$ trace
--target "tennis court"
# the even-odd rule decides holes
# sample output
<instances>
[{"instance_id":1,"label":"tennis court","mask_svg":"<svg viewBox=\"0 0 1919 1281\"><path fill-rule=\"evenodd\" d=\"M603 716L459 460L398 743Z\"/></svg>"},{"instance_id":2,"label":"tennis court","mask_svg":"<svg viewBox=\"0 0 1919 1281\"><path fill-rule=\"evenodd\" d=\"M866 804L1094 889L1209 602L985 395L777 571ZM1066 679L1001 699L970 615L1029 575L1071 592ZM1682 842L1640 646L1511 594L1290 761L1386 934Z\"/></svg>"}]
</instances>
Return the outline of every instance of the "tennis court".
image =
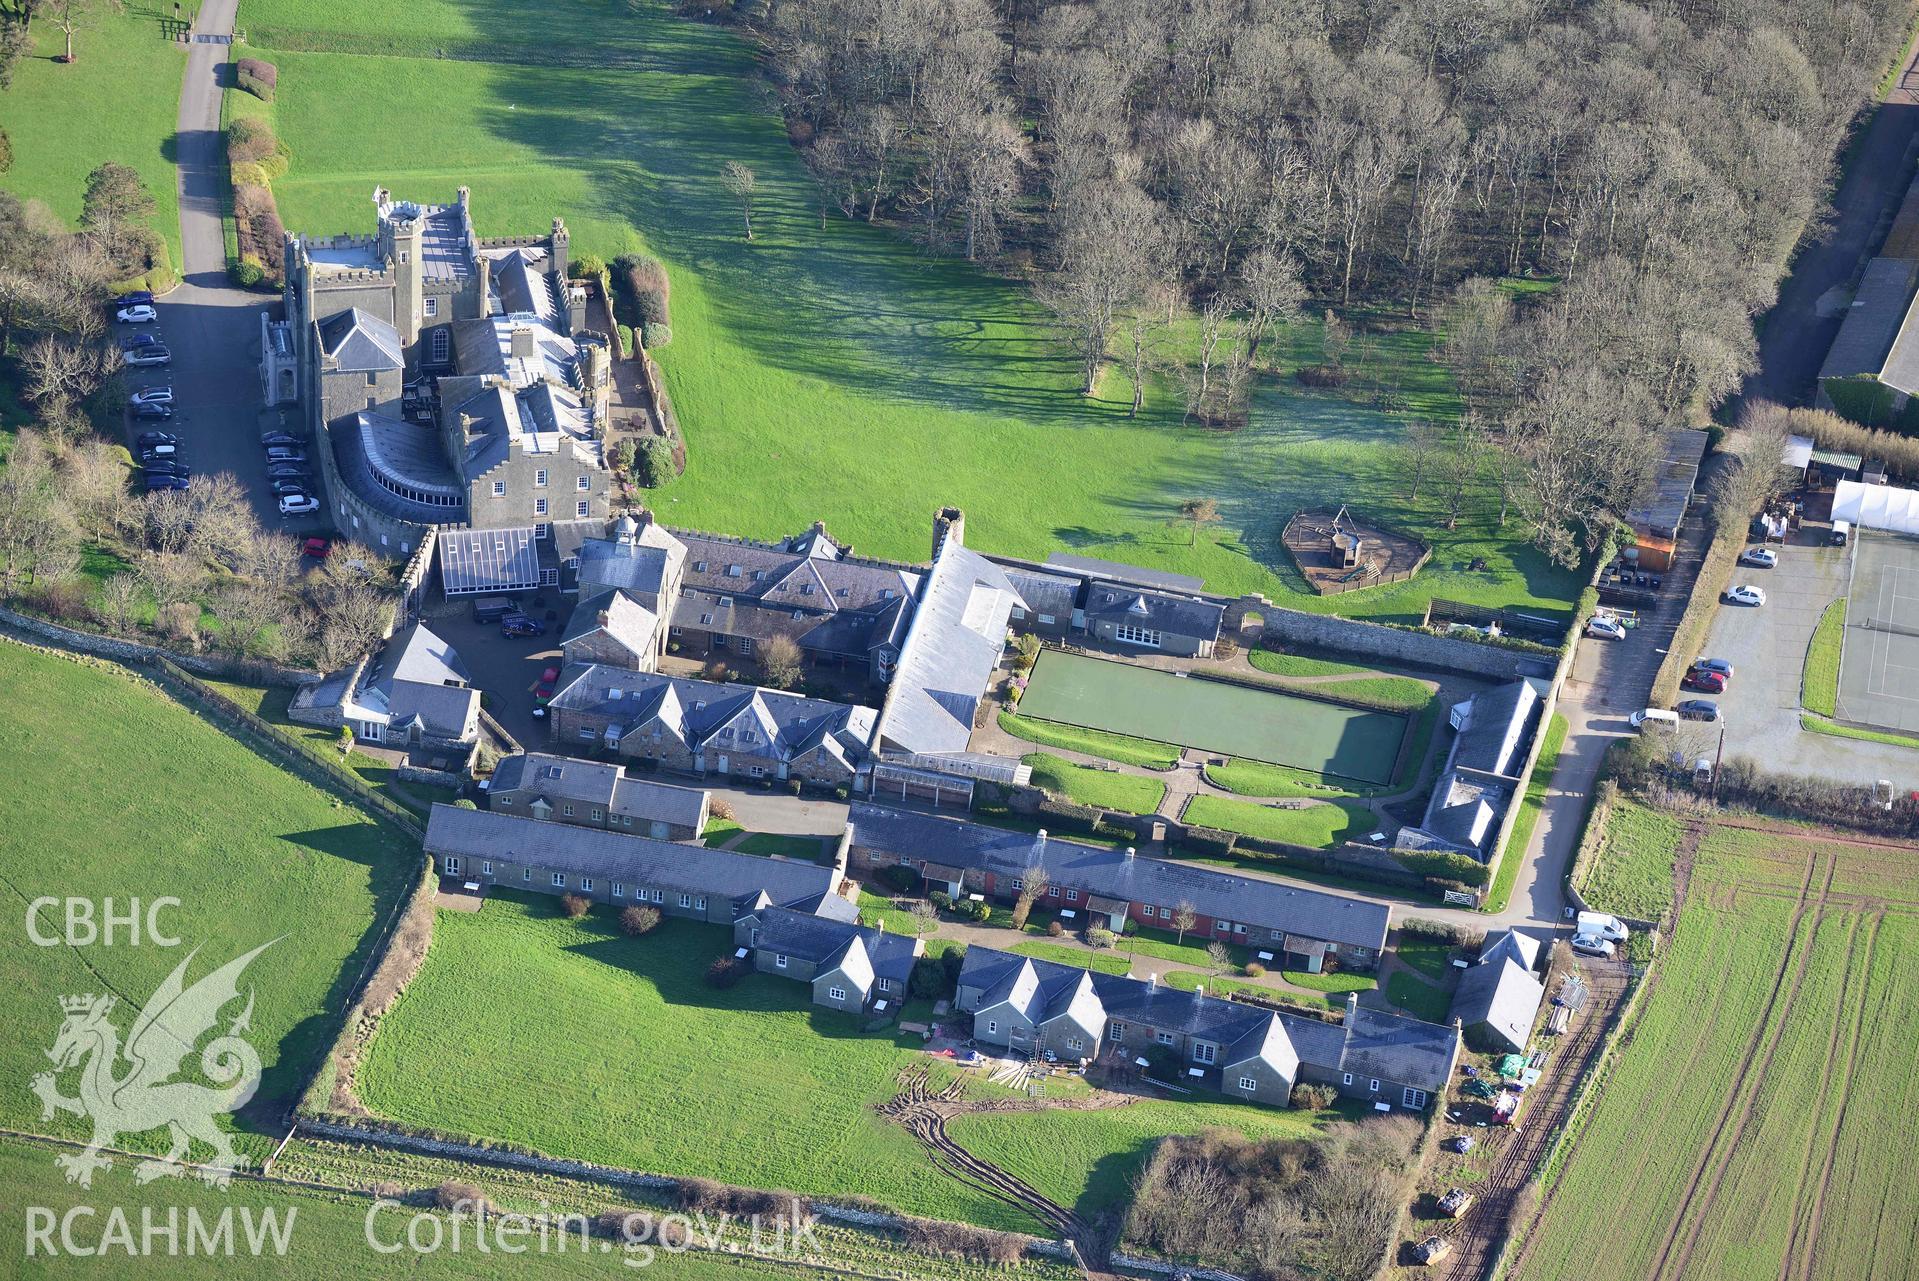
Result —
<instances>
[{"instance_id":1,"label":"tennis court","mask_svg":"<svg viewBox=\"0 0 1919 1281\"><path fill-rule=\"evenodd\" d=\"M1861 529L1855 531L1836 714L1842 720L1903 732L1919 732L1919 538Z\"/></svg>"},{"instance_id":2,"label":"tennis court","mask_svg":"<svg viewBox=\"0 0 1919 1281\"><path fill-rule=\"evenodd\" d=\"M1404 715L1362 709L1105 660L1047 651L1039 659L1018 709L1019 715L1374 783L1390 781L1408 720Z\"/></svg>"}]
</instances>

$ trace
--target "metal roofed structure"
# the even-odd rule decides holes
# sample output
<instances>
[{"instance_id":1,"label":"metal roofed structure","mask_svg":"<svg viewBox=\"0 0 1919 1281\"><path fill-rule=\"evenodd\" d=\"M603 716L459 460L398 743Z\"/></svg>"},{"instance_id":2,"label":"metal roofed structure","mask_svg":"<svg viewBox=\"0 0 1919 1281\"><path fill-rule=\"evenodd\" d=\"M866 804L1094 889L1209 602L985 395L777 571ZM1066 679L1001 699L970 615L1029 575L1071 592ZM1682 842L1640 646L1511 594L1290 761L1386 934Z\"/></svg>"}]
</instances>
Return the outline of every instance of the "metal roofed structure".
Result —
<instances>
[{"instance_id":1,"label":"metal roofed structure","mask_svg":"<svg viewBox=\"0 0 1919 1281\"><path fill-rule=\"evenodd\" d=\"M443 590L449 596L528 591L540 586L540 564L533 526L476 530L464 529L443 531L438 540L437 550Z\"/></svg>"},{"instance_id":2,"label":"metal roofed structure","mask_svg":"<svg viewBox=\"0 0 1919 1281\"><path fill-rule=\"evenodd\" d=\"M1025 604L1002 569L950 536L942 545L922 584L919 599L874 735L875 754L899 753L926 756L965 752L972 734L977 710L1004 649L1012 610Z\"/></svg>"},{"instance_id":3,"label":"metal roofed structure","mask_svg":"<svg viewBox=\"0 0 1919 1281\"><path fill-rule=\"evenodd\" d=\"M1818 375L1820 380L1861 376L1880 378L1891 363L1890 355L1906 323L1919 279L1919 262L1893 257L1876 257L1868 263L1844 319Z\"/></svg>"},{"instance_id":4,"label":"metal roofed structure","mask_svg":"<svg viewBox=\"0 0 1919 1281\"><path fill-rule=\"evenodd\" d=\"M1201 578L1067 553L1053 553L1047 557L1044 566L1088 578L1108 580L1155 588L1164 591L1192 595L1203 590L1205 581Z\"/></svg>"}]
</instances>

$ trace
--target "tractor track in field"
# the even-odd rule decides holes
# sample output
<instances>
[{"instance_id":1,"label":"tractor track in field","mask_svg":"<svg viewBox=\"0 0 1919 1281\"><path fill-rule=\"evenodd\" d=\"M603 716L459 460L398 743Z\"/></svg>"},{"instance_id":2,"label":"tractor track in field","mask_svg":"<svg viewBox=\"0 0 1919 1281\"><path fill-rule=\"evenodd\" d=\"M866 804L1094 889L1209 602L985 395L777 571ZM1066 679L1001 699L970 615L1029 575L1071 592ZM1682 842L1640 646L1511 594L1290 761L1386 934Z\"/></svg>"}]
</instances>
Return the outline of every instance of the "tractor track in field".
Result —
<instances>
[{"instance_id":1,"label":"tractor track in field","mask_svg":"<svg viewBox=\"0 0 1919 1281\"><path fill-rule=\"evenodd\" d=\"M1786 932L1780 967L1762 1014L1746 1047L1743 1065L1690 1176L1677 1213L1651 1276L1657 1281L1669 1274L1682 1279L1729 1167L1729 1158L1711 1170L1713 1156L1730 1130L1731 1140L1725 1151L1731 1156L1756 1111L1759 1084L1768 1076L1792 1005L1810 963L1815 941L1809 935L1795 967L1790 952L1810 909L1816 931L1824 896L1837 872L1838 859L1828 861L1824 883L1816 897L1812 888L1819 875L1819 856L1815 853L1808 856L1797 909ZM1697 1212L1689 1217L1687 1212L1697 1205Z\"/></svg>"},{"instance_id":2,"label":"tractor track in field","mask_svg":"<svg viewBox=\"0 0 1919 1281\"><path fill-rule=\"evenodd\" d=\"M1812 1276L1821 1224L1827 1196L1831 1186L1839 1138L1843 1129L1850 1093L1849 1088L1863 1028L1870 989L1873 954L1885 915L1883 911L1868 921L1865 950L1858 973L1859 993L1839 1075L1841 1091L1837 1108L1825 1142L1823 1160L1811 1206L1803 1224L1795 1222L1795 1230L1782 1260L1781 1281L1795 1274L1803 1280ZM1793 1260L1796 1252L1799 1256L1796 1269Z\"/></svg>"},{"instance_id":3,"label":"tractor track in field","mask_svg":"<svg viewBox=\"0 0 1919 1281\"><path fill-rule=\"evenodd\" d=\"M1022 1210L1075 1245L1083 1260L1103 1262L1107 1252L1089 1225L1075 1212L1052 1201L1013 1174L967 1151L946 1134L946 1120L954 1112L971 1111L959 1103L961 1084L957 1079L938 1091L929 1090L929 1073L925 1067L910 1067L900 1072L898 1094L878 1107L880 1114L899 1124L926 1149L934 1167L994 1199Z\"/></svg>"}]
</instances>

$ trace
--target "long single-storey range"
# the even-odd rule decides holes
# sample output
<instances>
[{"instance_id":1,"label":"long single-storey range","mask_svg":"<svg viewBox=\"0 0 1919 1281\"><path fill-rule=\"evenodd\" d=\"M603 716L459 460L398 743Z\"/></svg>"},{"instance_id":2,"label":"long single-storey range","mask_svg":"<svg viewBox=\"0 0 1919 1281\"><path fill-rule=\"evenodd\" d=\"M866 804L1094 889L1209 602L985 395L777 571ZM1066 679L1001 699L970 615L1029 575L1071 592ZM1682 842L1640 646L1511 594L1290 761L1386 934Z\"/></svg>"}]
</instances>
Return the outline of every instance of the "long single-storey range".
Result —
<instances>
[{"instance_id":1,"label":"long single-storey range","mask_svg":"<svg viewBox=\"0 0 1919 1281\"><path fill-rule=\"evenodd\" d=\"M1195 914L1194 934L1282 954L1287 967L1320 973L1329 954L1346 970L1371 970L1384 946L1390 919L1389 906L1297 886L1062 840L860 802L849 813L851 863L861 870L902 863L949 893L975 892L1009 901L1016 898L1034 869L1043 870L1048 884L1045 905L1120 931L1128 918L1143 924L1171 929L1181 906L1189 906Z\"/></svg>"},{"instance_id":2,"label":"long single-storey range","mask_svg":"<svg viewBox=\"0 0 1919 1281\"><path fill-rule=\"evenodd\" d=\"M1361 1007L1349 996L1344 1023L1335 1024L1162 986L1155 981L1097 973L975 945L968 950L959 976L956 1009L972 1015L975 1040L1019 1053L1073 1060L1172 1059L1179 1066L1182 1084L1200 1084L1222 1093L1276 1106L1289 1105L1293 1087L1302 1081L1330 1084L1342 1095L1419 1111L1444 1090L1457 1062L1460 1040L1457 1029Z\"/></svg>"},{"instance_id":3,"label":"long single-storey range","mask_svg":"<svg viewBox=\"0 0 1919 1281\"><path fill-rule=\"evenodd\" d=\"M894 1016L906 996L912 968L925 947L921 939L866 927L818 914L773 905L749 909L734 922L734 940L741 949L749 949L756 970L812 985L814 1003L847 1012Z\"/></svg>"},{"instance_id":4,"label":"long single-storey range","mask_svg":"<svg viewBox=\"0 0 1919 1281\"><path fill-rule=\"evenodd\" d=\"M707 820L710 800L709 792L626 776L624 766L542 753L521 753L501 758L488 785L489 807L502 813L624 831L668 841L700 840Z\"/></svg>"},{"instance_id":5,"label":"long single-storey range","mask_svg":"<svg viewBox=\"0 0 1919 1281\"><path fill-rule=\"evenodd\" d=\"M1546 991L1535 973L1542 945L1538 937L1516 930L1505 930L1487 939L1475 964L1462 975L1451 1010L1471 1043L1487 1051L1522 1052L1527 1045Z\"/></svg>"},{"instance_id":6,"label":"long single-storey range","mask_svg":"<svg viewBox=\"0 0 1919 1281\"><path fill-rule=\"evenodd\" d=\"M731 926L745 912L774 905L848 921L857 920L857 906L837 892L843 875L839 867L759 857L594 829L438 804L433 807L423 846L443 875L477 883L552 894L571 893L614 905L651 904L665 914Z\"/></svg>"}]
</instances>

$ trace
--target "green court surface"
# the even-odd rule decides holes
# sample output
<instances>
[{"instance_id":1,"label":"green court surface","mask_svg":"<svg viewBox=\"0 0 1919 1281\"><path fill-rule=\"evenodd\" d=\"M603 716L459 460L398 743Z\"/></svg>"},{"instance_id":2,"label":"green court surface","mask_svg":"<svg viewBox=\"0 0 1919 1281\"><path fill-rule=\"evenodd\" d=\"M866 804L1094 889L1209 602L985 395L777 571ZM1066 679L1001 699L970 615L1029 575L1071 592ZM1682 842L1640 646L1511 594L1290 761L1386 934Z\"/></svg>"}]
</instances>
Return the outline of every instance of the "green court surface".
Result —
<instances>
[{"instance_id":1,"label":"green court surface","mask_svg":"<svg viewBox=\"0 0 1919 1281\"><path fill-rule=\"evenodd\" d=\"M1127 665L1120 662L1049 652L1041 655L1018 709L1021 716L1124 734L1367 782L1389 781L1407 725L1404 715L1358 709L1313 699Z\"/></svg>"}]
</instances>

